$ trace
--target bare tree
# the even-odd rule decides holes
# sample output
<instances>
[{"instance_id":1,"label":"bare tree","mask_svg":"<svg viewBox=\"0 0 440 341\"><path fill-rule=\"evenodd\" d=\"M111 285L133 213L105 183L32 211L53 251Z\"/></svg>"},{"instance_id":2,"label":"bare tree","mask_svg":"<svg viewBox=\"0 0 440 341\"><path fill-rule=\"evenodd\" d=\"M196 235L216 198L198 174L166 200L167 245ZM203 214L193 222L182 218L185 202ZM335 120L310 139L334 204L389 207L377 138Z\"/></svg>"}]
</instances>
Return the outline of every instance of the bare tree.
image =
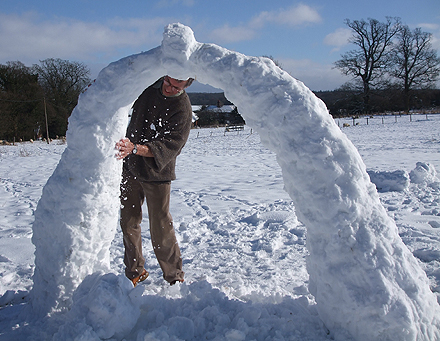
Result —
<instances>
[{"instance_id":1,"label":"bare tree","mask_svg":"<svg viewBox=\"0 0 440 341\"><path fill-rule=\"evenodd\" d=\"M50 58L40 61L40 65L34 65L33 70L38 74L39 82L45 91L46 101L50 107L49 110L51 114L49 126L51 126L51 134L64 135L67 129L67 120L78 101L78 97L90 83L90 71L86 65L82 63L59 59Z\"/></svg>"},{"instance_id":2,"label":"bare tree","mask_svg":"<svg viewBox=\"0 0 440 341\"><path fill-rule=\"evenodd\" d=\"M351 76L361 81L362 85L363 101L363 111L366 113L370 112L370 94L371 88L377 86L386 69L390 63L389 52L393 43L394 36L399 32L400 26L400 18L387 18L386 22L382 23L375 19L349 21L349 19L345 19L345 24L354 32L349 42L357 46L357 49L351 50L341 56L343 58L335 62L335 67L339 69L343 74Z\"/></svg>"},{"instance_id":3,"label":"bare tree","mask_svg":"<svg viewBox=\"0 0 440 341\"><path fill-rule=\"evenodd\" d=\"M438 58L436 50L432 49L431 41L432 35L426 32L422 32L420 28L417 28L412 31L406 24L400 31L397 36L397 42L393 50L393 66L390 71L390 74L397 79L403 90L405 109L409 113L411 92L414 89L434 86L439 75L440 71L440 58Z\"/></svg>"}]
</instances>

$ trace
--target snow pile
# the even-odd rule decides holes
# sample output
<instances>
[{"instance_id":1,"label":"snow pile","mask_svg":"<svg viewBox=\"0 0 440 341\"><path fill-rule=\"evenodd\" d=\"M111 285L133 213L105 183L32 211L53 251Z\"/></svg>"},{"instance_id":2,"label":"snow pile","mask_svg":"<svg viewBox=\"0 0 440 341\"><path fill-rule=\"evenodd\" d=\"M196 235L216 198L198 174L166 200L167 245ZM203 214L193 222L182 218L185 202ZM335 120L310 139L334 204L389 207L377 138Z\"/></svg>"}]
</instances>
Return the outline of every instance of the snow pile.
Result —
<instances>
[{"instance_id":1,"label":"snow pile","mask_svg":"<svg viewBox=\"0 0 440 341\"><path fill-rule=\"evenodd\" d=\"M53 340L68 340L75 334L75 339L82 340L126 339L147 340L198 340L215 339L222 335L228 340L256 339L262 334L271 339L275 339L279 335L290 335L299 339L310 338L315 339L325 339L324 330L316 327L320 325L316 310L312 316L309 311L309 301L305 298L275 298L269 303L254 303L228 299L226 295L203 280L189 285L183 284L179 293L175 288L174 294L185 297L171 299L158 295L142 295L142 286L132 289L122 288L127 281L121 276L108 274L103 277L95 276L88 278L79 287L72 307L65 317L67 322L59 328L53 336ZM300 324L291 324L292 315L306 316ZM143 306L143 314L139 317L139 306ZM130 334L134 324L138 325ZM76 297L83 296L76 303Z\"/></svg>"},{"instance_id":2,"label":"snow pile","mask_svg":"<svg viewBox=\"0 0 440 341\"><path fill-rule=\"evenodd\" d=\"M440 183L435 169L432 165L422 162L418 162L415 169L410 172L410 178L412 183L419 184L425 184L429 186L436 187L440 187Z\"/></svg>"},{"instance_id":3,"label":"snow pile","mask_svg":"<svg viewBox=\"0 0 440 341\"><path fill-rule=\"evenodd\" d=\"M379 192L398 191L403 191L408 189L410 182L410 178L408 172L402 170L398 170L393 172L377 171L369 170L368 172L371 182L375 184L377 189Z\"/></svg>"},{"instance_id":4,"label":"snow pile","mask_svg":"<svg viewBox=\"0 0 440 341\"><path fill-rule=\"evenodd\" d=\"M98 272L85 278L73 295L73 302L72 309L66 314L65 319L68 321L60 327L53 337L54 340L68 340L72 335L76 335L76 338L86 340L121 339L130 332L136 323L140 315L140 305L139 294L143 290L139 288L132 290L131 284L127 281L122 276L118 277L113 274L109 274L103 275Z\"/></svg>"},{"instance_id":5,"label":"snow pile","mask_svg":"<svg viewBox=\"0 0 440 341\"><path fill-rule=\"evenodd\" d=\"M392 172L386 171L382 171L368 170L367 172L370 178L371 182L375 184L377 189L379 192L398 191L404 191L408 189L411 183L419 185L429 186L435 188L440 188L440 182L437 177L437 173L434 166L423 162L417 162L416 167L409 173L403 170L397 170Z\"/></svg>"},{"instance_id":6,"label":"snow pile","mask_svg":"<svg viewBox=\"0 0 440 341\"><path fill-rule=\"evenodd\" d=\"M275 152L283 173L285 188L293 200L299 220L307 226L307 247L310 253L307 266L310 277L310 292L315 296L319 316L335 338L342 339L371 340L375 339L430 340L440 337L438 328L440 312L435 296L429 289L428 279L397 233L397 228L384 209L357 150L330 117L324 104L303 84L278 68L268 58L256 58L229 51L216 45L196 43L192 30L180 24L172 24L165 29L162 46L139 55L127 57L105 68L96 81L82 97L69 122L68 145L55 172L46 185L35 216L33 241L36 247L36 267L32 300L35 310L44 314L67 308L86 310L90 318L95 310L83 304L81 297L71 306L73 292L88 275L107 270L109 263L108 251L117 223L120 164L112 157L114 142L124 135L128 108L145 87L164 74L179 78L196 77L199 81L225 90L226 97L238 106L247 123L258 132L264 145ZM114 330L104 334L106 309L96 319L86 322L98 336L110 337ZM108 292L107 280L97 286L97 297L104 297L117 291L117 296L125 295L115 287ZM188 322L180 317L170 321L169 330L181 329ZM237 323L237 330L230 332L229 339L244 339ZM105 298L103 306L113 307L114 302ZM108 284L117 282L108 276ZM86 288L93 288L92 284L85 283Z\"/></svg>"}]
</instances>

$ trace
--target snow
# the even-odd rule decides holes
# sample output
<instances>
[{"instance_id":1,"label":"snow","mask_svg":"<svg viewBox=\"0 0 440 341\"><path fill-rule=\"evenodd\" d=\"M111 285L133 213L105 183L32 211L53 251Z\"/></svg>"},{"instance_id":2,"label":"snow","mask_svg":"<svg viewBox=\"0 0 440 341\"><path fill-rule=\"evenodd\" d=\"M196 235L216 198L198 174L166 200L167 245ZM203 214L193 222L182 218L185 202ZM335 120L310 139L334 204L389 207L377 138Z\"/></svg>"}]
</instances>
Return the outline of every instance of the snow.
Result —
<instances>
[{"instance_id":1,"label":"snow","mask_svg":"<svg viewBox=\"0 0 440 341\"><path fill-rule=\"evenodd\" d=\"M308 275L306 269L306 229L296 218L295 209L283 187L282 175L274 154L261 145L259 136L247 126L245 131L224 134L224 129L193 129L177 165L178 179L172 185L172 211L184 257L186 283L171 288L164 282L150 245L149 233L144 231L144 248L150 279L133 290L123 275L123 246L121 232L117 232L110 249L111 271L100 279L97 275L86 278L75 294L73 308L67 313L54 314L38 325L26 326L31 314L22 312L29 303L29 292L32 286L33 258L34 248L31 241L33 215L44 185L56 166L66 145L56 141L48 145L42 142L19 144L15 146L0 146L1 193L0 240L0 295L0 320L1 340L25 339L30 335L40 335L40 339L50 339L52 335L89 340L98 339L112 332L130 340L141 339L147 335L149 340L196 339L258 339L328 340L327 331L318 317L314 300L308 291ZM380 192L381 200L399 227L399 233L428 275L432 291L440 294L439 262L440 252L440 230L429 222L440 224L440 192L429 184L410 182L406 191ZM363 125L342 129L361 151L368 168L392 173L396 162L387 158L377 161L376 142L412 138L404 145L400 145L399 159L402 171L409 173L415 168L414 155L419 155L424 164L430 164L439 169L440 115L431 115L427 120L420 114L420 121L412 122L404 118L396 124L392 117L382 125ZM383 131L391 127L394 134L384 136ZM109 317L109 324L103 324Z\"/></svg>"},{"instance_id":2,"label":"snow","mask_svg":"<svg viewBox=\"0 0 440 341\"><path fill-rule=\"evenodd\" d=\"M440 168L439 145L440 117L420 115L411 122L402 118L369 119L369 123L341 129L344 120L335 121L327 114L325 106L302 84L280 70L269 59L248 57L211 44L198 44L189 28L175 23L166 28L161 46L145 53L125 58L104 69L96 81L82 97L69 122L68 145L36 143L0 147L2 213L0 217L0 339L155 340L328 340L370 340L374 339L433 340L439 337L438 327L440 188L436 170ZM178 78L196 76L199 81L224 89L227 98L237 105L248 125L244 131L224 134L224 129L193 130L177 165L178 180L173 183L171 208L184 260L186 282L171 287L165 283L151 249L148 231L143 232L146 266L151 276L134 290L123 275L123 246L118 224L118 191L121 163L114 158L114 144L124 133L130 106L143 89L165 73ZM380 193L370 181L371 176Z\"/></svg>"}]
</instances>

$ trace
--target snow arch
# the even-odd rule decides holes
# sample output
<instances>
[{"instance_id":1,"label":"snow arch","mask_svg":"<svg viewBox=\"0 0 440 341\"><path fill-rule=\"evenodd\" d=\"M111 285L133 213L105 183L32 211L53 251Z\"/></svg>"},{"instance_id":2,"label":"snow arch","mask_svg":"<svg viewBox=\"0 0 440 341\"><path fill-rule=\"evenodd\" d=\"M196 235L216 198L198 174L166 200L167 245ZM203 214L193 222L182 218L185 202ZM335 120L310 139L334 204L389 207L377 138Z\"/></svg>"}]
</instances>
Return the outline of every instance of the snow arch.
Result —
<instances>
[{"instance_id":1,"label":"snow arch","mask_svg":"<svg viewBox=\"0 0 440 341\"><path fill-rule=\"evenodd\" d=\"M95 82L81 97L69 121L68 145L55 171L48 181L36 211L32 240L36 247L34 286L31 295L34 310L42 314L69 307L74 290L87 275L99 271L109 271L109 247L116 230L119 205L118 197L121 163L114 158L114 142L125 134L128 108L146 86L165 74L178 78L196 77L199 81L225 90L226 97L238 106L247 123L259 133L263 143L277 154L277 159L282 169L285 187L294 202L298 217L308 227L307 246L310 252L307 266L310 277L310 291L315 296L320 317L337 338L353 337L358 340L389 339L418 340L439 338L439 306L429 288L426 276L399 237L396 225L386 214L357 150L334 123L325 106L306 86L275 66L269 59L250 57L214 45L197 42L191 29L180 24L166 26L161 46L144 53L127 57L104 68Z\"/></svg>"}]
</instances>

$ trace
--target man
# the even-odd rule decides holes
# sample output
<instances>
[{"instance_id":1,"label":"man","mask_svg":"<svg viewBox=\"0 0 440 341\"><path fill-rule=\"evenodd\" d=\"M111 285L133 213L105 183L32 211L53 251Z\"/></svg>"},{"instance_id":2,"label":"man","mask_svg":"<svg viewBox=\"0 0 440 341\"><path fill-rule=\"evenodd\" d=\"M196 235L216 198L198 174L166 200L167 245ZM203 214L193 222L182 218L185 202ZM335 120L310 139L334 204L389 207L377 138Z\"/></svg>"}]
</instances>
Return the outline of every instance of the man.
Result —
<instances>
[{"instance_id":1,"label":"man","mask_svg":"<svg viewBox=\"0 0 440 341\"><path fill-rule=\"evenodd\" d=\"M145 260L142 253L141 224L142 218L142 204L146 199L148 210L151 240L155 254L163 272L163 278L171 284L184 281L184 275L180 250L176 238L172 219L169 210L171 181L175 179L175 167L176 159L187 140L191 128L192 118L192 111L190 102L185 90L193 81L192 77L186 80L180 80L165 76L146 89L134 103L132 115L125 137L116 143L117 154L116 158L124 160L121 187L121 214L120 223L123 234L125 251L124 260L126 276L131 280L134 286L147 278L149 274L144 268Z\"/></svg>"}]
</instances>

